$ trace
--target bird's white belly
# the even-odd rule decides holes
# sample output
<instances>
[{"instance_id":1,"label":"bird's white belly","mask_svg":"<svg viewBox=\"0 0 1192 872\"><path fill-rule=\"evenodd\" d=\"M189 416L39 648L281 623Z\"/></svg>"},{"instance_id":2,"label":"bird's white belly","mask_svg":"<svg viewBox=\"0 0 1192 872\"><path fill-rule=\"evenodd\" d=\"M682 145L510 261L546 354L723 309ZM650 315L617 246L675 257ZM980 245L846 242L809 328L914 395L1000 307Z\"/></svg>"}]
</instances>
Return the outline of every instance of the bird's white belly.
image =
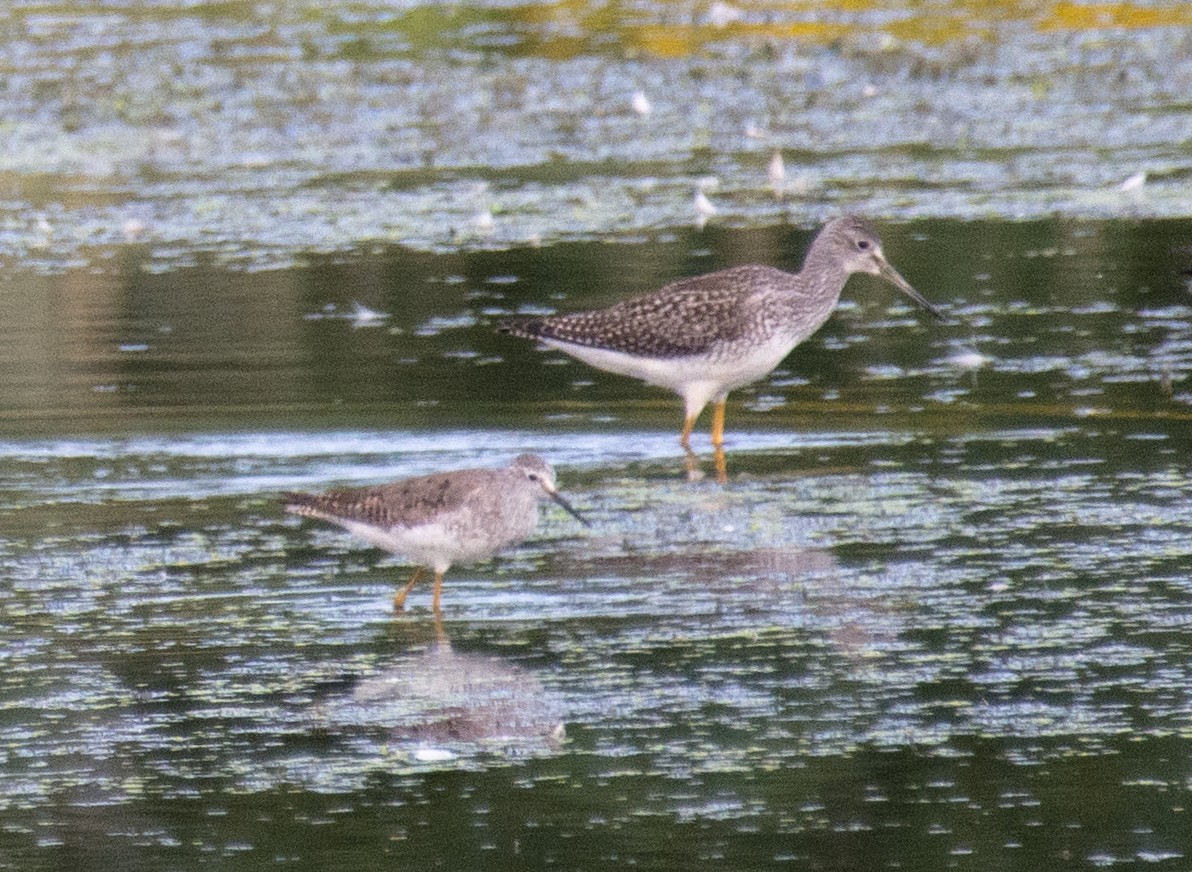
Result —
<instances>
[{"instance_id":1,"label":"bird's white belly","mask_svg":"<svg viewBox=\"0 0 1192 872\"><path fill-rule=\"evenodd\" d=\"M433 522L413 527L398 527L386 529L350 520L338 521L344 528L378 547L405 558L411 562L429 567L440 572L445 572L450 565L470 557L469 550L463 542L442 524Z\"/></svg>"},{"instance_id":2,"label":"bird's white belly","mask_svg":"<svg viewBox=\"0 0 1192 872\"><path fill-rule=\"evenodd\" d=\"M467 510L439 515L435 520L413 526L380 527L348 519L336 520L344 528L374 545L440 572L445 572L450 565L488 558L505 546L523 539L533 531L537 524L537 504L532 496L522 500L506 501L498 506L485 506L482 518Z\"/></svg>"},{"instance_id":3,"label":"bird's white belly","mask_svg":"<svg viewBox=\"0 0 1192 872\"><path fill-rule=\"evenodd\" d=\"M721 355L697 355L663 358L641 357L614 350L584 346L552 339L543 339L544 344L562 351L598 369L632 377L686 396L694 385L705 385L711 395L720 394L758 379L773 370L789 353L797 342L780 333L757 345L735 349L736 353Z\"/></svg>"}]
</instances>

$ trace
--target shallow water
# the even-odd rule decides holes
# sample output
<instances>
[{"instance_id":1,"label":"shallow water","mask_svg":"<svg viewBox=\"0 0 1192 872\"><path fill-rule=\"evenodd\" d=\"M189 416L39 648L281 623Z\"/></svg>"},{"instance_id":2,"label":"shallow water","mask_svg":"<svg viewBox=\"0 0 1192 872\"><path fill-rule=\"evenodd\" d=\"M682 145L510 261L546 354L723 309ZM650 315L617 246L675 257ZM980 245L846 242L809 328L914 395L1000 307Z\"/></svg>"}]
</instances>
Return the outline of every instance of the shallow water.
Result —
<instances>
[{"instance_id":1,"label":"shallow water","mask_svg":"<svg viewBox=\"0 0 1192 872\"><path fill-rule=\"evenodd\" d=\"M1192 529L1187 460L1192 352L1187 98L1192 82L1187 4L823 4L226 2L182 4L37 0L0 9L0 868L529 867L912 869L1184 868L1188 862ZM951 319L938 325L876 281L855 277L832 320L770 377L731 396L727 484L688 479L677 443L678 399L494 333L502 314L594 307L684 276L750 261L797 269L815 224L847 208L877 217L891 261ZM421 588L398 617L389 602L409 568L326 527L281 515L277 494L506 461L521 450L547 455L591 529L552 507L524 546L447 576L441 629ZM697 186L718 211L695 229ZM766 174L775 147L786 159L782 180ZM705 422L694 442L711 473Z\"/></svg>"},{"instance_id":2,"label":"shallow water","mask_svg":"<svg viewBox=\"0 0 1192 872\"><path fill-rule=\"evenodd\" d=\"M0 289L0 361L7 434L1 443L0 864L14 868L261 866L278 864L604 867L1041 868L1140 865L1180 868L1192 851L1187 822L1192 536L1186 457L1192 359L1186 222L936 222L884 226L887 255L952 321L936 325L877 283L854 277L838 314L770 377L730 400L727 485L683 476L677 399L494 334L493 321L509 312L595 305L676 277L751 259L796 268L809 237L797 228L684 230L639 244L582 243L437 255L393 247L266 273L198 266L157 275L135 251L100 270L10 273ZM551 508L533 539L489 563L452 569L443 594L449 651L436 644L426 588L395 618L389 600L408 569L329 528L281 515L277 493L504 461L521 450L546 454L592 529ZM351 318L355 301L379 314Z\"/></svg>"},{"instance_id":3,"label":"shallow water","mask_svg":"<svg viewBox=\"0 0 1192 872\"><path fill-rule=\"evenodd\" d=\"M759 1L745 4L653 2L451 3L226 0L183 3L57 0L14 0L0 7L0 259L56 273L118 256L129 243L144 246L154 270L211 262L251 269L285 268L318 253L344 254L391 242L434 252L646 236L692 223L694 189L705 188L722 226L755 228L790 221L809 228L845 208L895 220L1179 217L1188 213L1188 96L1192 91L1192 13L1185 3L858 2L834 5ZM766 172L775 148L784 154L787 174L775 183ZM634 111L639 91L650 111Z\"/></svg>"}]
</instances>

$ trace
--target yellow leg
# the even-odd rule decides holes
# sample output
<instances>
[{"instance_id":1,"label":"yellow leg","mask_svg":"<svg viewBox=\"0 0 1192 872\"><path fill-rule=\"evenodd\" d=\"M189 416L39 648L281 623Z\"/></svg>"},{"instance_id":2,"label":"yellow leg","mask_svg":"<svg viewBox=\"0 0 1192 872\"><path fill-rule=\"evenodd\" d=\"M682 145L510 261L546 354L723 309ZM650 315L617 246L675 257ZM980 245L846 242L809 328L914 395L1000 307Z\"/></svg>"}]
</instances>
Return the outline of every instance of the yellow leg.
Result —
<instances>
[{"instance_id":1,"label":"yellow leg","mask_svg":"<svg viewBox=\"0 0 1192 872\"><path fill-rule=\"evenodd\" d=\"M434 580L432 606L433 612L436 620L441 620L440 598L443 579L443 573L435 571Z\"/></svg>"},{"instance_id":2,"label":"yellow leg","mask_svg":"<svg viewBox=\"0 0 1192 872\"><path fill-rule=\"evenodd\" d=\"M410 591L415 585L424 571L423 567L418 566L408 582L394 597L393 602L394 610L399 612L404 610L405 600Z\"/></svg>"},{"instance_id":3,"label":"yellow leg","mask_svg":"<svg viewBox=\"0 0 1192 872\"><path fill-rule=\"evenodd\" d=\"M718 445L714 449L714 464L716 480L718 484L725 484L728 480L726 458L722 447Z\"/></svg>"},{"instance_id":4,"label":"yellow leg","mask_svg":"<svg viewBox=\"0 0 1192 872\"><path fill-rule=\"evenodd\" d=\"M680 437L680 445L685 449L690 450L690 437L696 420L696 416L685 417L683 428Z\"/></svg>"},{"instance_id":5,"label":"yellow leg","mask_svg":"<svg viewBox=\"0 0 1192 872\"><path fill-rule=\"evenodd\" d=\"M723 444L723 438L726 401L722 399L714 402L713 407L713 416L711 434L711 439L713 447L720 448Z\"/></svg>"}]
</instances>

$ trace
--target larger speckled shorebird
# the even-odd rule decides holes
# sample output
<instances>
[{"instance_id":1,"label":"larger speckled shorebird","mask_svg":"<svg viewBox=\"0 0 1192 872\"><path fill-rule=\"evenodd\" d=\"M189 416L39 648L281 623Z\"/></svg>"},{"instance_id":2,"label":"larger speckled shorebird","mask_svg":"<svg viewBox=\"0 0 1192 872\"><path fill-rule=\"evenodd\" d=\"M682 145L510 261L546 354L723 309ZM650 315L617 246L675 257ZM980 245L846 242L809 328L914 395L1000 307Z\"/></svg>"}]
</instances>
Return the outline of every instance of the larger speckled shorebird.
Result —
<instances>
[{"instance_id":1,"label":"larger speckled shorebird","mask_svg":"<svg viewBox=\"0 0 1192 872\"><path fill-rule=\"evenodd\" d=\"M558 493L554 469L538 455L521 454L506 467L457 470L404 479L374 487L334 490L319 494L289 493L282 495L286 512L329 521L381 548L402 556L419 565L410 580L394 597L394 610L402 611L407 596L427 567L434 573L432 610L438 617L443 576L451 565L489 558L507 546L521 542L533 532L538 522L538 500L550 498L585 525L587 521Z\"/></svg>"},{"instance_id":2,"label":"larger speckled shorebird","mask_svg":"<svg viewBox=\"0 0 1192 872\"><path fill-rule=\"evenodd\" d=\"M690 436L697 417L709 402L713 402L712 443L718 450L723 444L725 403L728 392L770 373L798 344L816 331L831 314L851 273L868 273L885 279L939 319L945 316L921 295L886 261L878 234L868 222L854 215L828 222L812 243L800 273L793 274L762 265L740 266L671 283L657 291L622 301L604 309L556 316L511 318L499 322L498 331L539 341L600 369L637 378L680 394L686 406L680 442L690 454Z\"/></svg>"}]
</instances>

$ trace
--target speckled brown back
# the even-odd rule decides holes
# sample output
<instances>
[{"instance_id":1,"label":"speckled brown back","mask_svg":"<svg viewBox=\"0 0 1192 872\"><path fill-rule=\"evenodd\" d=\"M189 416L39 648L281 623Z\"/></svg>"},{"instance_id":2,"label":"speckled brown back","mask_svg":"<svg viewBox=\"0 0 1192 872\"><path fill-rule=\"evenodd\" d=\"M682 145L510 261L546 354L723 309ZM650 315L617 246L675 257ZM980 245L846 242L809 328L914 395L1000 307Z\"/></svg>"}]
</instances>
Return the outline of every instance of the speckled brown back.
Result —
<instances>
[{"instance_id":1,"label":"speckled brown back","mask_svg":"<svg viewBox=\"0 0 1192 872\"><path fill-rule=\"evenodd\" d=\"M373 487L333 490L318 494L287 493L282 496L286 512L328 520L353 520L380 527L417 526L460 507L472 492L502 476L508 476L508 470L474 469L420 476Z\"/></svg>"},{"instance_id":2,"label":"speckled brown back","mask_svg":"<svg viewBox=\"0 0 1192 872\"><path fill-rule=\"evenodd\" d=\"M538 318L506 319L497 328L502 332L533 339L553 339L590 347L605 348L641 356L669 358L706 353L719 343L730 343L757 329L766 312L762 302L768 294L788 290L797 277L771 267L747 265L674 282L655 292L627 299L601 310Z\"/></svg>"}]
</instances>

